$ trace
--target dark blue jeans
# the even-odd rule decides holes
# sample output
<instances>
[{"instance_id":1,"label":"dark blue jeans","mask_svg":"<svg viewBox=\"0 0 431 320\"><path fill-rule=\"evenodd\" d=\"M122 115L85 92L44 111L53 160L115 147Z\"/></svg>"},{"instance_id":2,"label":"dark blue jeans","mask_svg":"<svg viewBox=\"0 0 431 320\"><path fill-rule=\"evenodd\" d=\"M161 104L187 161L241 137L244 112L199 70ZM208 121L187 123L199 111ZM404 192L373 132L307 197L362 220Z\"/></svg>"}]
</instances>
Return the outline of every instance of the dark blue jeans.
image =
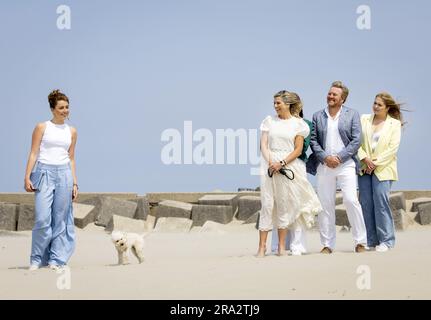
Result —
<instances>
[{"instance_id":1,"label":"dark blue jeans","mask_svg":"<svg viewBox=\"0 0 431 320\"><path fill-rule=\"evenodd\" d=\"M367 234L368 246L373 247L383 243L391 248L394 247L395 241L395 230L393 218L390 207L389 200L389 195L392 184L392 180L388 180L380 181L374 174L370 175L365 174L358 177L359 191L359 200L362 208Z\"/></svg>"}]
</instances>

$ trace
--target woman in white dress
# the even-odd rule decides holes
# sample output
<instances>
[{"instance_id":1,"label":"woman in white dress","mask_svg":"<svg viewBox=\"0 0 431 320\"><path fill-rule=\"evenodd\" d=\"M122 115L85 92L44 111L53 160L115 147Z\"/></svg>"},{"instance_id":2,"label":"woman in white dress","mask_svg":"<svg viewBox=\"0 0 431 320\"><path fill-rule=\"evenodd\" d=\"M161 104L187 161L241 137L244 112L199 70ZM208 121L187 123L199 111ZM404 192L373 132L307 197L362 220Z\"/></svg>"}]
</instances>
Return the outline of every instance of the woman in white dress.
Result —
<instances>
[{"instance_id":1,"label":"woman in white dress","mask_svg":"<svg viewBox=\"0 0 431 320\"><path fill-rule=\"evenodd\" d=\"M298 159L302 152L304 140L308 135L310 130L306 122L298 116L302 108L301 100L295 92L281 91L274 95L274 106L278 116L269 116L264 119L261 125L261 152L262 156L261 167L261 198L262 206L259 221L259 242L258 257L264 257L266 252L266 245L268 232L277 227L279 241L278 250L278 255L286 255L286 249L290 249L293 255L301 255L305 250L302 244L304 228L311 228L315 222L315 217L322 208L317 196L306 176L306 168L304 162ZM285 248L285 242L288 229L291 233L290 237L291 243L289 248Z\"/></svg>"}]
</instances>

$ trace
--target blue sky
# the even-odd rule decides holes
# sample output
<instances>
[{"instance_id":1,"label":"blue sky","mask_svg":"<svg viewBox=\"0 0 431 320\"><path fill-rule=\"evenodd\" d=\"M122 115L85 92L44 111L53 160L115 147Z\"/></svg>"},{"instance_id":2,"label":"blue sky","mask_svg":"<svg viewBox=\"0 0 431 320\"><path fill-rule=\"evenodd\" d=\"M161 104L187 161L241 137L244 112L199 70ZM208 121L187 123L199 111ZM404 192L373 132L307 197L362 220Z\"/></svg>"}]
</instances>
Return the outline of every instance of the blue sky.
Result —
<instances>
[{"instance_id":1,"label":"blue sky","mask_svg":"<svg viewBox=\"0 0 431 320\"><path fill-rule=\"evenodd\" d=\"M323 1L192 0L176 1L24 1L1 1L0 8L0 103L2 124L0 128L0 192L23 192L23 178L31 140L31 134L36 123L51 119L46 95L54 88L62 89L70 98L71 124L77 127L79 136L76 154L78 179L81 191L106 192L210 191L216 189L234 191L240 187L255 187L259 185L259 177L250 175L251 164L220 164L206 165L188 164L166 165L161 161L161 151L166 144L161 139L162 131L171 128L182 133L184 121L192 121L193 130L204 128L215 134L217 129L257 129L265 116L273 114L272 97L275 92L285 89L297 92L303 100L305 116L311 118L312 114L325 106L327 89L332 81L341 80L347 84L351 92L346 104L362 113L370 113L375 94L385 89L414 112L406 113L408 124L404 130L399 155L399 180L392 189L431 189L427 163L431 152L419 144L426 141L431 113L428 104L431 47L429 38L431 3L425 0L405 1L382 0L376 1L327 0ZM371 12L371 30L358 30L356 23L359 15L356 11L359 5L369 5ZM63 4L69 6L71 13L71 30L57 29L57 7Z\"/></svg>"}]
</instances>

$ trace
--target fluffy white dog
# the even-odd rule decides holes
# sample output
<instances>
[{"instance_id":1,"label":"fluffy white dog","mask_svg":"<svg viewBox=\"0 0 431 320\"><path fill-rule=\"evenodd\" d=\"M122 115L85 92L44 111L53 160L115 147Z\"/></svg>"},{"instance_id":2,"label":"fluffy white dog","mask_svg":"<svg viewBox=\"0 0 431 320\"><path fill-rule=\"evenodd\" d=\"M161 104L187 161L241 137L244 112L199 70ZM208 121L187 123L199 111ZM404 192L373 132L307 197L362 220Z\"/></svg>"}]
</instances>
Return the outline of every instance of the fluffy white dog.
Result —
<instances>
[{"instance_id":1,"label":"fluffy white dog","mask_svg":"<svg viewBox=\"0 0 431 320\"><path fill-rule=\"evenodd\" d=\"M112 240L118 253L118 264L120 265L129 264L129 260L130 250L134 254L141 264L144 260L143 250L144 244L144 235L139 235L135 233L129 233L118 231L113 231L111 235Z\"/></svg>"}]
</instances>

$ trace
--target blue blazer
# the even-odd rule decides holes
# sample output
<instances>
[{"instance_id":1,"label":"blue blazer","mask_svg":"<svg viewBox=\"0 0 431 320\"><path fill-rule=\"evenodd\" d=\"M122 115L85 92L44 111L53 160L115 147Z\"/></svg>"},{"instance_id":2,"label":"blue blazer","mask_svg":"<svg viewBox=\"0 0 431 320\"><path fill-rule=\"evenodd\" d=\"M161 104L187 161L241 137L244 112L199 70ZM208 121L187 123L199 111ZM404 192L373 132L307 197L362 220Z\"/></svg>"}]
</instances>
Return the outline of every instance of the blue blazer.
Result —
<instances>
[{"instance_id":1,"label":"blue blazer","mask_svg":"<svg viewBox=\"0 0 431 320\"><path fill-rule=\"evenodd\" d=\"M361 125L359 113L357 111L343 105L339 118L338 129L345 148L337 154L343 163L350 159L353 159L356 165L356 171L358 175L360 171L359 161L357 158L357 153L361 143ZM310 145L311 149L313 152L307 162L307 172L315 176L319 164L324 163L324 159L330 155L325 151L327 130L327 122L328 116L324 109L313 114L313 130L311 134Z\"/></svg>"}]
</instances>

